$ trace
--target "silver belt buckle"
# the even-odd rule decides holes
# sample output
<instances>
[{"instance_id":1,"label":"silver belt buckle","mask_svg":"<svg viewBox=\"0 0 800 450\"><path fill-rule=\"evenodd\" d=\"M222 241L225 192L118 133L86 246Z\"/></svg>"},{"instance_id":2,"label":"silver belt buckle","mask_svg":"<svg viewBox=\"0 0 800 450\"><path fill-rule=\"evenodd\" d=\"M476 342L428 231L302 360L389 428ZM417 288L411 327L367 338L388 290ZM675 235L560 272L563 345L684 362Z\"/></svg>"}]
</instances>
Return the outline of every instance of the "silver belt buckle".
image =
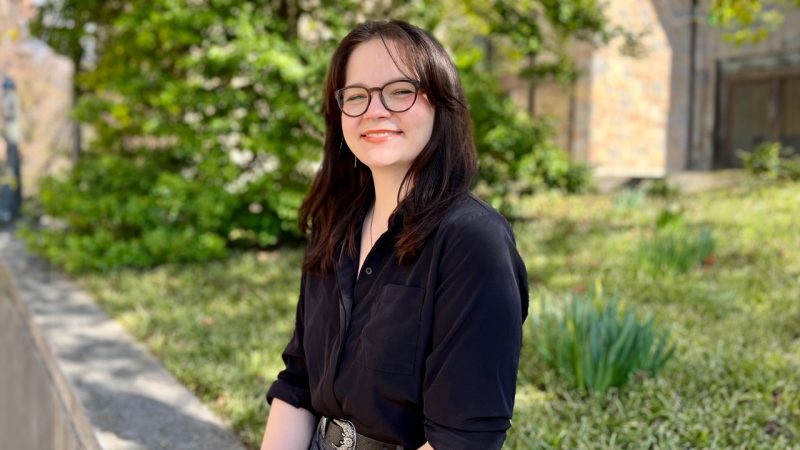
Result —
<instances>
[{"instance_id":1,"label":"silver belt buckle","mask_svg":"<svg viewBox=\"0 0 800 450\"><path fill-rule=\"evenodd\" d=\"M339 426L342 431L342 438L338 445L334 444L333 446L335 450L355 450L356 446L356 440L357 434L354 425L350 421L333 418L332 422Z\"/></svg>"}]
</instances>

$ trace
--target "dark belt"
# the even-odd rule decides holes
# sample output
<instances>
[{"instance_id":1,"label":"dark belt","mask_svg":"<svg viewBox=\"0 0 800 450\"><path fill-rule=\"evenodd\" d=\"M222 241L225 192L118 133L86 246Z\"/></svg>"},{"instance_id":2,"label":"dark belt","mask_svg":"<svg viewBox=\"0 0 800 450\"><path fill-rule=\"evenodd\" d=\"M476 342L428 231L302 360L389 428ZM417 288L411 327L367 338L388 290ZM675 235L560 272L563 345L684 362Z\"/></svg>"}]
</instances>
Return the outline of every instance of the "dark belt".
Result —
<instances>
[{"instance_id":1,"label":"dark belt","mask_svg":"<svg viewBox=\"0 0 800 450\"><path fill-rule=\"evenodd\" d=\"M402 446L383 442L367 437L357 433L353 424L349 421L337 419L331 419L327 417L322 417L320 421L320 432L324 440L330 445L337 450L405 450Z\"/></svg>"}]
</instances>

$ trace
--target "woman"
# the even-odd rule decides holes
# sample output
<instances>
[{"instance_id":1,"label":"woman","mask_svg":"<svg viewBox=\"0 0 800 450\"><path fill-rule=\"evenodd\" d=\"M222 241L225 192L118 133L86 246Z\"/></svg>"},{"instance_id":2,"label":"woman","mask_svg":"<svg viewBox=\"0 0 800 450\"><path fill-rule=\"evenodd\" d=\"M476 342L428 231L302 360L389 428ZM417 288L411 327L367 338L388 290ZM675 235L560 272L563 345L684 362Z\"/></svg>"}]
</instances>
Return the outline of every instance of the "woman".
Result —
<instances>
[{"instance_id":1,"label":"woman","mask_svg":"<svg viewBox=\"0 0 800 450\"><path fill-rule=\"evenodd\" d=\"M309 235L294 335L283 354L286 366L268 392L271 409L261 449L401 449L500 449L511 420L521 339L521 325L528 311L527 272L516 250L511 229L502 216L468 192L477 168L468 110L455 67L442 46L425 31L401 21L364 23L356 27L340 44L333 57L327 77L323 110L327 126L323 164L300 211L301 228Z\"/></svg>"}]
</instances>

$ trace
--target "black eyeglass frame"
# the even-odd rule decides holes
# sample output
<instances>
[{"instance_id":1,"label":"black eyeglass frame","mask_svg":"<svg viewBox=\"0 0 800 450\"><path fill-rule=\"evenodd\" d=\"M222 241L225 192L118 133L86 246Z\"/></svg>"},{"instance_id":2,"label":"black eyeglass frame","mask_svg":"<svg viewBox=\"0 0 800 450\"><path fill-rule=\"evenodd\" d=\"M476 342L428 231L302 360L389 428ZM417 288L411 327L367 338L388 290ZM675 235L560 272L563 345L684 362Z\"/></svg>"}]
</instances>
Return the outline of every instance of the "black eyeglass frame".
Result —
<instances>
[{"instance_id":1,"label":"black eyeglass frame","mask_svg":"<svg viewBox=\"0 0 800 450\"><path fill-rule=\"evenodd\" d=\"M367 88L366 86L356 85L346 86L335 91L335 97L341 112L349 117L359 117L365 114L368 110L372 100L373 95L371 94L375 91L379 91L379 98L383 106L390 112L399 113L407 111L413 107L416 101L422 83L418 80L406 79L396 79L388 82L380 87ZM414 98L411 103L407 108L400 110L394 110L387 105L383 95L383 89L388 86L398 82L406 82L410 83L415 87L414 94ZM366 105L362 113L355 115L351 115L344 111L343 98L344 91L350 88L362 88L368 91L368 97Z\"/></svg>"}]
</instances>

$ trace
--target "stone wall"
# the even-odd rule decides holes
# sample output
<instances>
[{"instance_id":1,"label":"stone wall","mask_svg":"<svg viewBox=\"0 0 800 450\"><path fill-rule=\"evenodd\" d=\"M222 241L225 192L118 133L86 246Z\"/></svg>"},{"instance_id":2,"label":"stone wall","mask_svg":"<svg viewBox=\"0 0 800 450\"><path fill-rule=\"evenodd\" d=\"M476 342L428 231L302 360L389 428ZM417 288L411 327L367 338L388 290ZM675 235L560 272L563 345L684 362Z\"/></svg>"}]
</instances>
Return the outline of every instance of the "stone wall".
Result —
<instances>
[{"instance_id":1,"label":"stone wall","mask_svg":"<svg viewBox=\"0 0 800 450\"><path fill-rule=\"evenodd\" d=\"M568 89L558 89L551 85L540 85L534 97L536 115L555 119L559 142L576 159L590 163L600 177L657 177L686 170L707 170L714 167L714 152L719 143L721 105L718 99L727 73L765 65L774 67L800 60L800 9L788 9L784 26L760 44L737 47L724 42L721 30L706 24L708 0L701 0L696 15L698 21L694 55L695 71L691 74L691 0L610 0L606 12L611 22L635 33L643 33L640 46L643 53L636 58L623 53L618 42L595 50L586 45L574 46L571 52L582 72L580 79ZM521 107L527 109L526 83L508 83L513 97ZM694 83L693 115L690 114L690 85Z\"/></svg>"},{"instance_id":2,"label":"stone wall","mask_svg":"<svg viewBox=\"0 0 800 450\"><path fill-rule=\"evenodd\" d=\"M28 253L23 243L15 239L10 230L0 230L0 450L66 450L81 449L136 450L159 449L186 450L245 450L236 435L167 370L147 349L100 309L89 295L47 262Z\"/></svg>"},{"instance_id":3,"label":"stone wall","mask_svg":"<svg viewBox=\"0 0 800 450\"><path fill-rule=\"evenodd\" d=\"M606 13L611 21L635 32L647 31L641 40L643 55L639 58L623 55L617 45L602 48L592 55L590 70L592 75L588 101L590 105L587 160L596 167L598 176L660 176L665 174L669 148L674 144L668 131L679 125L670 111L685 102L685 96L673 95L680 91L680 78L674 73L672 65L675 43L671 36L680 34L681 22L673 19L667 27L651 26L659 21L659 11L652 2L629 0L618 0L611 3Z\"/></svg>"},{"instance_id":4,"label":"stone wall","mask_svg":"<svg viewBox=\"0 0 800 450\"><path fill-rule=\"evenodd\" d=\"M69 166L73 140L72 136L73 126L69 116L72 105L72 87L73 69L71 61L67 58L56 54L42 42L29 36L27 32L26 22L33 16L34 12L31 0L0 0L0 76L8 76L15 82L19 101L19 146L22 161L21 165L23 189L23 195L28 196L36 191L36 180L44 174L57 172ZM5 161L5 141L0 138L0 160ZM0 113L0 130L4 125Z\"/></svg>"},{"instance_id":5,"label":"stone wall","mask_svg":"<svg viewBox=\"0 0 800 450\"><path fill-rule=\"evenodd\" d=\"M0 264L0 347L0 428L0 448L13 449L92 450L101 448L94 437L91 425L54 359L44 339L34 322L25 302L21 300L7 271Z\"/></svg>"}]
</instances>

